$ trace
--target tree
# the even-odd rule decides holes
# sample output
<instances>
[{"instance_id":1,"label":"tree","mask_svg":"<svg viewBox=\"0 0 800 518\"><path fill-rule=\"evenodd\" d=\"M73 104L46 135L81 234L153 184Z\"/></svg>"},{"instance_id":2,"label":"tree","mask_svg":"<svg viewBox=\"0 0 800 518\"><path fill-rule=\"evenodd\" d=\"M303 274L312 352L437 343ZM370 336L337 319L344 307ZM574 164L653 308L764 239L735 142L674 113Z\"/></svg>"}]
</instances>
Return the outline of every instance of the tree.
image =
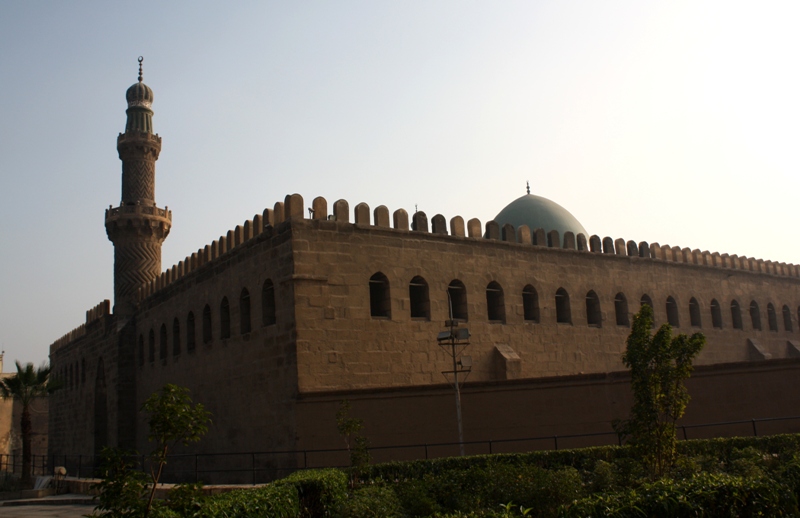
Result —
<instances>
[{"instance_id":1,"label":"tree","mask_svg":"<svg viewBox=\"0 0 800 518\"><path fill-rule=\"evenodd\" d=\"M704 346L706 339L700 332L687 337L684 333L672 338L672 328L667 324L662 325L655 335L651 335L653 316L652 308L645 303L634 318L632 330L627 340L627 347L622 359L624 364L630 369L634 401L629 420L625 422L622 431L630 436L632 445L637 448L645 464L653 476L661 476L674 465L676 450L676 421L683 416L690 397L684 383L693 370L692 362Z\"/></svg>"},{"instance_id":2,"label":"tree","mask_svg":"<svg viewBox=\"0 0 800 518\"><path fill-rule=\"evenodd\" d=\"M148 440L157 444L150 458L152 462L151 471L152 487L145 512L145 516L149 515L158 482L166 464L168 450L180 443L186 445L192 442L197 442L208 430L208 426L210 422L210 413L206 411L202 404L192 404L188 389L171 384L167 384L160 391L150 396L142 406L142 410L150 414L148 421L150 431Z\"/></svg>"},{"instance_id":3,"label":"tree","mask_svg":"<svg viewBox=\"0 0 800 518\"><path fill-rule=\"evenodd\" d=\"M343 400L336 415L337 430L344 440L350 458L351 466L351 486L354 487L361 469L369 464L370 460L368 439L361 434L363 427L363 420L356 418L350 417L351 406L349 400Z\"/></svg>"},{"instance_id":4,"label":"tree","mask_svg":"<svg viewBox=\"0 0 800 518\"><path fill-rule=\"evenodd\" d=\"M22 483L26 485L30 484L31 476L31 462L32 454L31 450L32 428L30 406L34 399L44 397L56 387L50 380L50 368L45 363L36 369L32 363L27 363L24 367L16 360L17 373L9 377L0 379L0 393L4 399L13 399L19 401L22 406L21 422L20 422L22 438Z\"/></svg>"}]
</instances>

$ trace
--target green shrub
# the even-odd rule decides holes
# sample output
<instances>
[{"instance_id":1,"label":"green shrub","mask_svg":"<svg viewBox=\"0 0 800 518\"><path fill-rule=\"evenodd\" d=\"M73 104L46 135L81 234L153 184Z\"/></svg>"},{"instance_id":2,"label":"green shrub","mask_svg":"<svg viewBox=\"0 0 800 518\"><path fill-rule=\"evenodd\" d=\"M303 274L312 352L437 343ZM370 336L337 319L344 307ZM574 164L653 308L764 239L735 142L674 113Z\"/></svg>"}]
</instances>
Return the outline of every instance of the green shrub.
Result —
<instances>
[{"instance_id":1,"label":"green shrub","mask_svg":"<svg viewBox=\"0 0 800 518\"><path fill-rule=\"evenodd\" d=\"M798 512L797 498L790 488L771 479L750 479L724 474L711 474L703 473L691 479L680 481L665 479L643 485L635 490L628 490L615 493L594 495L562 507L560 517L597 517L612 516L621 518L634 517L670 518L677 517L717 517L796 516Z\"/></svg>"},{"instance_id":2,"label":"green shrub","mask_svg":"<svg viewBox=\"0 0 800 518\"><path fill-rule=\"evenodd\" d=\"M295 518L300 515L300 505L297 490L292 484L273 484L256 489L238 490L209 497L204 500L200 510L193 516L201 518Z\"/></svg>"},{"instance_id":3,"label":"green shrub","mask_svg":"<svg viewBox=\"0 0 800 518\"><path fill-rule=\"evenodd\" d=\"M424 480L407 480L393 484L393 488L398 498L400 504L406 515L412 517L425 517L432 516L443 511L442 507L436 502L435 498L430 494L428 486Z\"/></svg>"},{"instance_id":4,"label":"green shrub","mask_svg":"<svg viewBox=\"0 0 800 518\"><path fill-rule=\"evenodd\" d=\"M377 486L363 486L354 490L347 498L340 502L338 510L337 517L342 518L394 518L402 516L400 502L394 491L388 487L375 485Z\"/></svg>"},{"instance_id":5,"label":"green shrub","mask_svg":"<svg viewBox=\"0 0 800 518\"><path fill-rule=\"evenodd\" d=\"M167 493L166 507L177 513L180 516L186 517L195 516L202 508L204 502L207 498L203 493L202 487L203 483L197 482L196 483L177 485Z\"/></svg>"},{"instance_id":6,"label":"green shrub","mask_svg":"<svg viewBox=\"0 0 800 518\"><path fill-rule=\"evenodd\" d=\"M323 517L332 516L333 512L347 496L347 476L343 471L335 469L324 469L322 470L304 470L295 472L283 479L274 483L278 485L289 485L296 489L299 501L301 517Z\"/></svg>"}]
</instances>

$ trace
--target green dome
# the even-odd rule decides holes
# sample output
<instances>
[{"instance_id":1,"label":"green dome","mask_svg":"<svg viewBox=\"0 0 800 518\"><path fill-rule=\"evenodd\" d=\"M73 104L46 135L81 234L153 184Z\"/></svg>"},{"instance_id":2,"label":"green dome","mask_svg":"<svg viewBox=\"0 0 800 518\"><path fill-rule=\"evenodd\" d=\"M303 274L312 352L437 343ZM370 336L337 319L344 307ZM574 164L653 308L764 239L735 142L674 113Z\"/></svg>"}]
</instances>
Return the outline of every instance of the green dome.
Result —
<instances>
[{"instance_id":1,"label":"green dome","mask_svg":"<svg viewBox=\"0 0 800 518\"><path fill-rule=\"evenodd\" d=\"M588 238L589 235L581 224L570 212L551 200L538 196L527 194L513 201L497 214L494 220L501 227L506 224L512 224L515 229L522 225L527 225L532 232L538 228L542 228L546 233L556 229L562 238L567 231L571 231L576 236L581 233Z\"/></svg>"}]
</instances>

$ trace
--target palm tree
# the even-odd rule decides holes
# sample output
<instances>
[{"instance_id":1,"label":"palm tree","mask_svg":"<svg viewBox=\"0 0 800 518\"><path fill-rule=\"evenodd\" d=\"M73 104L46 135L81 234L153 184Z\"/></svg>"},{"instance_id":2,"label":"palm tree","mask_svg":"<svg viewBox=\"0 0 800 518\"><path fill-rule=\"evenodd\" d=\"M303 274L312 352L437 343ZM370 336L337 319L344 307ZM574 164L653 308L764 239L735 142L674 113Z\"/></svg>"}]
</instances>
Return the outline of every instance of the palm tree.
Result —
<instances>
[{"instance_id":1,"label":"palm tree","mask_svg":"<svg viewBox=\"0 0 800 518\"><path fill-rule=\"evenodd\" d=\"M35 398L44 397L53 388L50 382L50 367L44 364L37 368L31 363L27 363L24 367L16 360L17 374L0 379L0 394L5 400L10 398L20 402L22 406L21 424L22 444L22 484L29 484L31 479L31 448L32 428L30 412L30 404Z\"/></svg>"}]
</instances>

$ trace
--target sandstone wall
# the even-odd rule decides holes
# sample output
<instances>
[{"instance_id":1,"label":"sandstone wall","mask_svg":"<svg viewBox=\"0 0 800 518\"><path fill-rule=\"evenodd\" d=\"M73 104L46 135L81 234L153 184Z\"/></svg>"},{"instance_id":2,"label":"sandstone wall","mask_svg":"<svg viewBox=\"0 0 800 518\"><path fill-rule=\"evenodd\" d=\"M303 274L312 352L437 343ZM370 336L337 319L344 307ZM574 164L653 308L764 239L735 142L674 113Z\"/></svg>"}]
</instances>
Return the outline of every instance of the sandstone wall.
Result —
<instances>
[{"instance_id":1,"label":"sandstone wall","mask_svg":"<svg viewBox=\"0 0 800 518\"><path fill-rule=\"evenodd\" d=\"M461 280L467 291L468 321L461 324L471 332L471 344L464 354L472 356L471 382L622 370L621 356L630 327L617 324L614 300L619 292L627 298L627 320L638 310L643 294L652 298L657 325L667 322L667 297L675 299L681 333L703 332L709 341L696 363L702 365L766 358L784 358L796 353L800 332L796 317L800 301L800 278L639 257L537 246L489 239L450 236L324 221L293 221L296 273L315 276L318 281L296 285L297 338L299 391L306 392L436 384L444 381L441 372L453 369L446 351L437 345L436 338L449 314L447 287L454 280ZM370 306L370 277L379 272L389 280L391 306L390 317L373 317ZM409 282L418 275L429 284L430 319L410 317ZM489 321L486 289L494 281L504 292L505 321ZM522 292L527 284L538 292L539 322L525 321ZM571 323L557 323L555 295L562 288L570 297ZM598 297L601 317L599 325L588 325L586 298L590 291ZM741 307L743 330L732 327L730 304L735 298ZM753 329L748 309L753 299L760 307L762 330ZM768 330L766 308L771 302L778 310L778 331ZM699 327L690 325L689 302L697 299L702 320ZM721 304L722 328L712 327L711 300ZM785 330L780 310L785 305L791 308L792 331Z\"/></svg>"},{"instance_id":2,"label":"sandstone wall","mask_svg":"<svg viewBox=\"0 0 800 518\"><path fill-rule=\"evenodd\" d=\"M49 420L49 454L92 455L103 445L117 445L119 441L119 402L116 388L119 384L119 335L115 326L115 317L105 314L85 324L84 331L80 336L64 343L55 344L51 347L50 360L52 374L61 387L50 395Z\"/></svg>"},{"instance_id":3,"label":"sandstone wall","mask_svg":"<svg viewBox=\"0 0 800 518\"><path fill-rule=\"evenodd\" d=\"M521 380L501 383L483 382L466 384L462 394L464 442L493 440L492 452L550 449L555 446L552 436L559 435L558 448L565 448L614 443L614 434L599 437L567 438L562 436L612 431L612 419L627 417L632 400L627 372L610 373ZM301 395L297 405L299 449L340 449L345 446L335 427L335 415L342 400L347 399L352 405L351 416L363 419L365 436L371 441L373 460L425 458L425 447L381 449L386 446L428 444L428 456L457 455L456 445L436 446L437 443L453 443L458 440L453 389L439 385L409 389L361 390ZM800 416L800 393L797 389L800 372L800 360L792 359L698 367L687 383L692 398L685 417L678 423L683 425L777 417ZM738 425L687 429L687 438L741 435L753 435L752 423ZM800 433L800 419L756 424L760 434ZM310 465L347 463L346 454L321 452L306 454ZM467 454L489 453L488 443L467 445ZM537 441L501 442L505 439L520 438L547 437Z\"/></svg>"},{"instance_id":4,"label":"sandstone wall","mask_svg":"<svg viewBox=\"0 0 800 518\"><path fill-rule=\"evenodd\" d=\"M229 452L293 448L295 439L293 398L296 394L296 363L294 347L295 328L293 298L295 280L293 274L293 243L289 226L284 224L280 232L274 229L226 252L211 262L199 266L145 300L136 317L137 340L144 341L144 357L137 353L136 377L138 409L146 398L168 383L189 387L193 401L202 403L212 413L213 425L201 442L191 447L194 452ZM275 297L275 323L264 324L262 290L266 280L272 280ZM251 330L242 334L240 298L243 288L249 292ZM148 452L146 416L140 415L138 421L138 449ZM221 305L223 298L228 299L230 314L230 336L222 337ZM191 311L195 318L195 350L187 350L187 317ZM211 311L211 338L206 344L203 334L203 311L207 304ZM161 357L161 325L167 328L166 358ZM156 340L154 362L149 357L149 335L152 330ZM176 351L173 328L176 318L180 328L180 339Z\"/></svg>"}]
</instances>

